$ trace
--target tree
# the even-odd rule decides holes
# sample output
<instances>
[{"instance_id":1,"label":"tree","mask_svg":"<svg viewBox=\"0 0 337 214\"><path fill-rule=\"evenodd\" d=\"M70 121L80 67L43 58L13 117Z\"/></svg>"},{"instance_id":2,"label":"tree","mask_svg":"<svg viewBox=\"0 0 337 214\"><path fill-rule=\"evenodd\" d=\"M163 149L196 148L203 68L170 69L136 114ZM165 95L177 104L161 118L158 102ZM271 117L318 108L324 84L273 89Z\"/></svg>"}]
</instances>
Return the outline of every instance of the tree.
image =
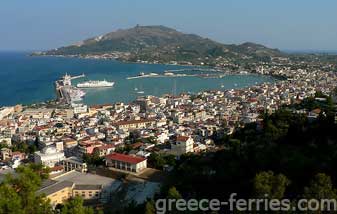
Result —
<instances>
[{"instance_id":1,"label":"tree","mask_svg":"<svg viewBox=\"0 0 337 214\"><path fill-rule=\"evenodd\" d=\"M8 175L4 181L0 186L0 210L4 211L4 213L22 213L47 214L52 213L52 210L48 200L41 195L37 195L36 192L41 184L41 179L40 175L33 170L34 165L29 165L27 166L21 166L16 169L16 176Z\"/></svg>"},{"instance_id":2,"label":"tree","mask_svg":"<svg viewBox=\"0 0 337 214\"><path fill-rule=\"evenodd\" d=\"M39 175L42 180L44 179L48 179L50 171L50 168L48 167L46 167L41 164L30 164L27 166L33 170L33 171Z\"/></svg>"},{"instance_id":3,"label":"tree","mask_svg":"<svg viewBox=\"0 0 337 214\"><path fill-rule=\"evenodd\" d=\"M92 208L84 207L83 204L83 199L80 197L75 197L75 198L68 200L61 209L61 214L94 214L94 210Z\"/></svg>"},{"instance_id":4,"label":"tree","mask_svg":"<svg viewBox=\"0 0 337 214\"><path fill-rule=\"evenodd\" d=\"M230 139L228 144L229 144L230 149L234 152L239 156L241 153L241 141L238 139Z\"/></svg>"},{"instance_id":5,"label":"tree","mask_svg":"<svg viewBox=\"0 0 337 214\"><path fill-rule=\"evenodd\" d=\"M159 154L155 153L151 153L151 154L148 159L149 164L154 168L158 169L162 169L165 164L165 161L163 157Z\"/></svg>"},{"instance_id":6,"label":"tree","mask_svg":"<svg viewBox=\"0 0 337 214\"><path fill-rule=\"evenodd\" d=\"M309 186L304 188L304 197L306 198L325 199L336 199L337 197L336 193L336 189L334 189L330 176L327 175L323 173L317 173L319 174L315 175Z\"/></svg>"},{"instance_id":7,"label":"tree","mask_svg":"<svg viewBox=\"0 0 337 214\"><path fill-rule=\"evenodd\" d=\"M145 207L145 214L154 214L156 213L155 204L154 206L154 202L152 199L151 201L147 201Z\"/></svg>"},{"instance_id":8,"label":"tree","mask_svg":"<svg viewBox=\"0 0 337 214\"><path fill-rule=\"evenodd\" d=\"M103 157L100 157L99 152L96 148L92 154L84 154L83 157L83 161L88 164L91 165L97 166L99 165L103 165L104 163Z\"/></svg>"},{"instance_id":9,"label":"tree","mask_svg":"<svg viewBox=\"0 0 337 214\"><path fill-rule=\"evenodd\" d=\"M285 191L290 182L287 177L282 174L274 175L273 171L269 171L267 172L263 172L259 173L255 176L254 183L254 192L256 196L257 197L261 198L265 196L265 194L269 195L266 197L276 199L282 199L284 196Z\"/></svg>"},{"instance_id":10,"label":"tree","mask_svg":"<svg viewBox=\"0 0 337 214\"><path fill-rule=\"evenodd\" d=\"M156 153L151 153L151 154L148 159L148 162L151 167L158 169L163 169L163 166L167 164L167 165L174 166L175 166L176 162L175 156L173 155L164 155Z\"/></svg>"},{"instance_id":11,"label":"tree","mask_svg":"<svg viewBox=\"0 0 337 214\"><path fill-rule=\"evenodd\" d=\"M21 199L19 195L15 191L9 184L5 184L0 186L0 213L3 214L23 214L24 212L21 205Z\"/></svg>"},{"instance_id":12,"label":"tree","mask_svg":"<svg viewBox=\"0 0 337 214\"><path fill-rule=\"evenodd\" d=\"M181 199L182 197L181 195L176 188L177 187L172 186L174 187L172 187L168 190L168 194L167 198L172 199Z\"/></svg>"},{"instance_id":13,"label":"tree","mask_svg":"<svg viewBox=\"0 0 337 214\"><path fill-rule=\"evenodd\" d=\"M42 195L36 193L39 188L41 184L42 179L47 178L47 174L48 169L44 168L42 165L31 164L24 166L19 166L16 170L16 175L8 174L5 179L0 185L0 214L53 214L54 212L50 204L50 201ZM65 211L61 213L82 214L94 214L92 209L83 207L83 200L75 198L76 199L68 201L63 207Z\"/></svg>"}]
</instances>

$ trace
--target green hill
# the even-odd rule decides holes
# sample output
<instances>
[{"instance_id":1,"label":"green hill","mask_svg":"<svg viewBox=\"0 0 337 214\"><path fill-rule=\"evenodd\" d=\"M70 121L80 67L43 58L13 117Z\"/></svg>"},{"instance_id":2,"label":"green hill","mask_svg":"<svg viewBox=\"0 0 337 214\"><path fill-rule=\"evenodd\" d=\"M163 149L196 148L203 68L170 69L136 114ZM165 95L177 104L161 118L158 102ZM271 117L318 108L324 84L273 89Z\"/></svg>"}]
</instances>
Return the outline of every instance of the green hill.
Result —
<instances>
[{"instance_id":1,"label":"green hill","mask_svg":"<svg viewBox=\"0 0 337 214\"><path fill-rule=\"evenodd\" d=\"M219 57L223 57L231 60L252 58L253 59L260 59L264 57L281 56L282 54L279 50L268 48L262 45L251 43L246 43L239 45L227 45L204 38L194 34L186 34L164 26L138 26L128 29L119 30L97 37L88 39L72 45L44 52L41 54L48 55L74 55L107 54L115 52L125 53L125 55L121 54L120 59L129 61L146 60L165 62L174 61L180 62L185 61L195 62L210 61Z\"/></svg>"}]
</instances>

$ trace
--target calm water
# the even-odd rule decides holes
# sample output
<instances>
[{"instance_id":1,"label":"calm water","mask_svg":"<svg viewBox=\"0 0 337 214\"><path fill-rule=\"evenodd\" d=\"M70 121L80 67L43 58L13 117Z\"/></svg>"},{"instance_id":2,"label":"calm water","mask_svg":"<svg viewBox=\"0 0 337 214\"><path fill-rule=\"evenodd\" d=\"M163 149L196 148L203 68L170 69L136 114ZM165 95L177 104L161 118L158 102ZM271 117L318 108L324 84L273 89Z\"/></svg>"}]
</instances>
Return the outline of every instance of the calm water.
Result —
<instances>
[{"instance_id":1,"label":"calm water","mask_svg":"<svg viewBox=\"0 0 337 214\"><path fill-rule=\"evenodd\" d=\"M94 60L70 58L44 57L31 57L27 55L29 53L7 52L0 52L0 105L12 105L20 103L25 104L49 100L55 98L53 82L63 76L66 72L71 75L85 74L86 78L79 79L73 81L74 84L86 80L106 80L115 82L115 87L107 89L94 89L86 90L87 93L84 102L88 104L97 104L117 102L130 102L140 95L135 92L135 88L144 91L144 95L154 95L159 96L166 93L196 92L204 90L215 89L226 89L246 87L258 83L274 81L272 77L252 75L230 75L220 79L208 79L197 77L159 78L146 78L127 80L127 77L136 75L140 72L153 72L162 73L166 70L183 68L183 66L163 65L150 65L144 64L124 63L112 60ZM220 87L224 84L224 88Z\"/></svg>"}]
</instances>

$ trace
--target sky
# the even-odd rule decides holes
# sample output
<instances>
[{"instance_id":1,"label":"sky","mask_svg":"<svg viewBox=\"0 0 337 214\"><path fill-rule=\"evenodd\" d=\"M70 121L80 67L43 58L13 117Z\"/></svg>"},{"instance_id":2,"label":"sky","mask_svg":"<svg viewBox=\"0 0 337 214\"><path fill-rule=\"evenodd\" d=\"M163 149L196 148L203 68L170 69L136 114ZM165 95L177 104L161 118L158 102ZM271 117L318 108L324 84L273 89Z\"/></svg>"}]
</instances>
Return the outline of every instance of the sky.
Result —
<instances>
[{"instance_id":1,"label":"sky","mask_svg":"<svg viewBox=\"0 0 337 214\"><path fill-rule=\"evenodd\" d=\"M78 41L119 29L133 27L138 24L143 25L165 25L186 33L193 33L227 44L237 44L249 41L284 50L322 50L337 51L337 0L331 0L28 0L0 0L0 50L46 50L72 44Z\"/></svg>"}]
</instances>

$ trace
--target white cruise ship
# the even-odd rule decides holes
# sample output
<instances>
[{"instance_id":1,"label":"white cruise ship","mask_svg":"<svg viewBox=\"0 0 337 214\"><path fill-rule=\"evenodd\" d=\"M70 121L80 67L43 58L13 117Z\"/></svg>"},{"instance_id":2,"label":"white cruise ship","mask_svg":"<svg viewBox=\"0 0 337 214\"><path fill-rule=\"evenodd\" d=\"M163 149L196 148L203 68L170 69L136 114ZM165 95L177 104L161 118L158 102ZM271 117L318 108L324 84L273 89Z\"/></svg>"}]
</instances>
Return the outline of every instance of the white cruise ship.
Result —
<instances>
[{"instance_id":1,"label":"white cruise ship","mask_svg":"<svg viewBox=\"0 0 337 214\"><path fill-rule=\"evenodd\" d=\"M103 81L89 81L81 83L78 83L77 86L79 88L99 88L112 87L114 84L114 82L109 82L105 80Z\"/></svg>"}]
</instances>

